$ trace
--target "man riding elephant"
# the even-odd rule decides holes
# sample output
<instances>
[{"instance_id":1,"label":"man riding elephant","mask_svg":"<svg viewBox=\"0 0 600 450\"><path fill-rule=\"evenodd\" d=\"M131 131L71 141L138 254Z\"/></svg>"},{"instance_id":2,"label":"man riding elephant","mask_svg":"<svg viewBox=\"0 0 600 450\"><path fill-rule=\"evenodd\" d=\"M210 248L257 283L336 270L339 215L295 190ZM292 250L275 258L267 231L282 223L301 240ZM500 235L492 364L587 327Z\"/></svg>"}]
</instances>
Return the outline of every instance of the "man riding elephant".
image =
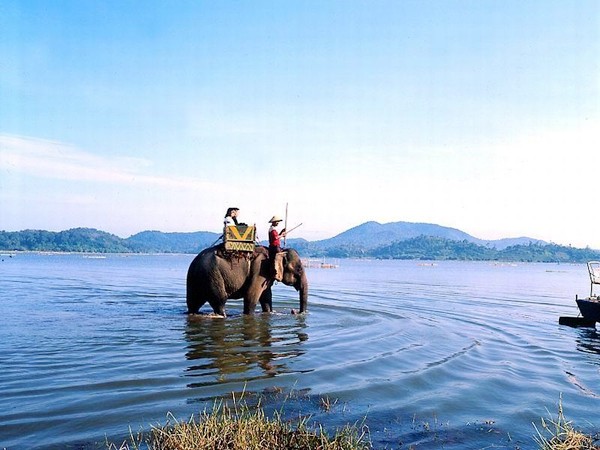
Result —
<instances>
[{"instance_id":1,"label":"man riding elephant","mask_svg":"<svg viewBox=\"0 0 600 450\"><path fill-rule=\"evenodd\" d=\"M282 220L276 215L271 218L269 222L271 225L268 232L269 242L269 257L271 261L271 274L277 281L281 281L280 259L278 256L281 252L281 237L286 237L286 232L285 228L280 232L276 229Z\"/></svg>"}]
</instances>

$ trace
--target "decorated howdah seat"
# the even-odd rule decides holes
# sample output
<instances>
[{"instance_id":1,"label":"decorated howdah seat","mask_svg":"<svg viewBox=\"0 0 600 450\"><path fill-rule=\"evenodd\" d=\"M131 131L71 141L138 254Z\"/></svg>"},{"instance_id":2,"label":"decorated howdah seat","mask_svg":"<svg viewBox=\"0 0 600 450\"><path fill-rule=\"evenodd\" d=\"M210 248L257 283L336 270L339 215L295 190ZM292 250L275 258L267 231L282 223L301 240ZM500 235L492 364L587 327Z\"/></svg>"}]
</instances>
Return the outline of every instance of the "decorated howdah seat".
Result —
<instances>
[{"instance_id":1,"label":"decorated howdah seat","mask_svg":"<svg viewBox=\"0 0 600 450\"><path fill-rule=\"evenodd\" d=\"M228 251L232 251L253 252L255 248L256 230L256 226L239 225L225 226L224 239L224 248Z\"/></svg>"}]
</instances>

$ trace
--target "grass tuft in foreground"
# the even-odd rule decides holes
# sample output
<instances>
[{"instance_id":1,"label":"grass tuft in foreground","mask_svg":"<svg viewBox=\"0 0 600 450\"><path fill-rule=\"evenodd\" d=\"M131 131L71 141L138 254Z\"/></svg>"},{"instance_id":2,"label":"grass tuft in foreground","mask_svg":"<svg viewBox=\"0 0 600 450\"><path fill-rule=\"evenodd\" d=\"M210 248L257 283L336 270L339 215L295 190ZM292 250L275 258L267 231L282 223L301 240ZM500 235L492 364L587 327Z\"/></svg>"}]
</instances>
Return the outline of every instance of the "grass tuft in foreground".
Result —
<instances>
[{"instance_id":1,"label":"grass tuft in foreground","mask_svg":"<svg viewBox=\"0 0 600 450\"><path fill-rule=\"evenodd\" d=\"M221 449L237 450L282 449L308 450L312 449L327 450L362 450L371 448L366 433L359 434L358 428L347 426L331 437L320 427L312 428L307 425L307 419L301 419L295 424L284 421L279 413L275 413L273 418L268 418L260 406L250 409L244 402L238 403L234 402L233 406L228 406L223 403L217 403L210 412L203 411L196 420L193 416L186 422L179 421L171 415L166 425L153 427L148 437L131 438L131 443L124 442L119 448L109 443L110 450L122 450L146 448L154 450L188 450Z\"/></svg>"},{"instance_id":2,"label":"grass tuft in foreground","mask_svg":"<svg viewBox=\"0 0 600 450\"><path fill-rule=\"evenodd\" d=\"M562 397L559 403L559 409L557 418L550 417L548 420L541 419L541 430L534 424L537 434L534 438L540 449L541 450L600 450L600 446L595 445L595 439L591 436L582 433L574 429L571 422L566 420L562 405Z\"/></svg>"}]
</instances>

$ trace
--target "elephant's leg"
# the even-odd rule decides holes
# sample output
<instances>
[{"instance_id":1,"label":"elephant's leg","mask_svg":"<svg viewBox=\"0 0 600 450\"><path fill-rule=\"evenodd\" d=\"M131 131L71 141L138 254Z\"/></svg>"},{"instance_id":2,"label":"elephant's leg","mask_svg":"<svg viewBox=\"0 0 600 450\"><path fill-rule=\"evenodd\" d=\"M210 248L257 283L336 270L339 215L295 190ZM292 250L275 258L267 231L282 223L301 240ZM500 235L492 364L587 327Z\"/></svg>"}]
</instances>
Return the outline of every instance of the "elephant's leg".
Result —
<instances>
[{"instance_id":1,"label":"elephant's leg","mask_svg":"<svg viewBox=\"0 0 600 450\"><path fill-rule=\"evenodd\" d=\"M247 295L244 299L244 314L254 314L256 306L258 302L258 298L249 298Z\"/></svg>"},{"instance_id":2,"label":"elephant's leg","mask_svg":"<svg viewBox=\"0 0 600 450\"><path fill-rule=\"evenodd\" d=\"M213 282L214 283L210 288L210 292L209 301L214 313L221 316L226 317L225 306L226 302L229 297L226 287L226 282L223 273L218 273Z\"/></svg>"},{"instance_id":3,"label":"elephant's leg","mask_svg":"<svg viewBox=\"0 0 600 450\"><path fill-rule=\"evenodd\" d=\"M187 302L188 310L188 314L197 314L202 306L207 302L204 300L194 300L188 299Z\"/></svg>"},{"instance_id":4,"label":"elephant's leg","mask_svg":"<svg viewBox=\"0 0 600 450\"><path fill-rule=\"evenodd\" d=\"M226 300L215 300L210 302L212 308L215 314L221 316L226 317L225 306Z\"/></svg>"},{"instance_id":5,"label":"elephant's leg","mask_svg":"<svg viewBox=\"0 0 600 450\"><path fill-rule=\"evenodd\" d=\"M186 297L186 302L188 310L188 314L197 314L202 306L206 303L206 301L201 294L200 290L192 283L188 282Z\"/></svg>"},{"instance_id":6,"label":"elephant's leg","mask_svg":"<svg viewBox=\"0 0 600 450\"><path fill-rule=\"evenodd\" d=\"M269 281L260 278L253 281L248 288L244 297L244 314L254 314L256 306L260 300L263 311L270 311L271 300L270 295L270 285ZM268 297L263 300L263 296L266 291L269 291ZM270 309L265 309L267 304Z\"/></svg>"},{"instance_id":7,"label":"elephant's leg","mask_svg":"<svg viewBox=\"0 0 600 450\"><path fill-rule=\"evenodd\" d=\"M260 298L260 302L262 309L263 312L272 312L272 292L270 287L269 286L262 294Z\"/></svg>"}]
</instances>

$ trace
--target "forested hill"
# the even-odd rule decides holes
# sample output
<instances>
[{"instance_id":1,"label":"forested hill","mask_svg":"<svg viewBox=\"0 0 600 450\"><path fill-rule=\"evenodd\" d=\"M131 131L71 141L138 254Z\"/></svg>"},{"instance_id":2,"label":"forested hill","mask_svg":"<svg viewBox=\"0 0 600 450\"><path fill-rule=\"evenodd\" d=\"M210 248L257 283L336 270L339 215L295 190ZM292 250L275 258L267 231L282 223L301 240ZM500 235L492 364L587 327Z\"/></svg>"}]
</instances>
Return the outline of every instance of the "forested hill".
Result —
<instances>
[{"instance_id":1,"label":"forested hill","mask_svg":"<svg viewBox=\"0 0 600 450\"><path fill-rule=\"evenodd\" d=\"M118 253L197 253L209 246L219 239L220 234L209 232L179 233L164 233L157 231L145 231L124 239L112 234L94 229L86 228L76 228L59 232L54 232L39 230L27 230L16 232L0 231L0 251L44 251L67 252Z\"/></svg>"},{"instance_id":2,"label":"forested hill","mask_svg":"<svg viewBox=\"0 0 600 450\"><path fill-rule=\"evenodd\" d=\"M398 241L402 241L423 236L437 237L453 241L464 241L501 250L509 246L533 243L545 244L544 241L528 237L508 238L496 240L486 240L480 239L460 230L435 224L406 222L401 221L383 224L371 221L352 228L337 235L332 238L314 243L321 247L330 248L358 244L366 248L372 249Z\"/></svg>"},{"instance_id":3,"label":"forested hill","mask_svg":"<svg viewBox=\"0 0 600 450\"><path fill-rule=\"evenodd\" d=\"M288 239L288 246L296 248L302 256L309 257L362 258L445 260L484 260L550 262L583 262L600 259L600 251L562 246L528 238L507 239L498 241L482 241L458 230L427 224L419 230L418 224L397 223L384 225L369 222L328 240L310 242L303 239ZM28 230L13 232L0 231L0 252L30 251L113 253L187 253L194 254L219 241L220 234L209 232L179 233L165 233L157 231L145 231L124 239L112 234L89 228L76 228L59 232ZM401 231L408 232L408 237Z\"/></svg>"}]
</instances>

